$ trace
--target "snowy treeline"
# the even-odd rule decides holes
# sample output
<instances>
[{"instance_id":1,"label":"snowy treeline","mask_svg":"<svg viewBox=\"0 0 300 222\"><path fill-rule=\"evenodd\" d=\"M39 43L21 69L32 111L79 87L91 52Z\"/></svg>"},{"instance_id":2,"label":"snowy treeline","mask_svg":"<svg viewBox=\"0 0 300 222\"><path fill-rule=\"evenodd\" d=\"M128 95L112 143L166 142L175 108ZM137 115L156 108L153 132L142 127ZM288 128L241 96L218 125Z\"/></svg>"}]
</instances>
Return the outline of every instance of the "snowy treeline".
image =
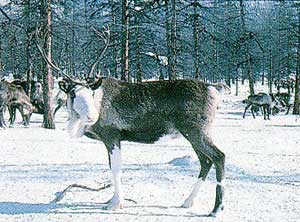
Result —
<instances>
[{"instance_id":1,"label":"snowy treeline","mask_svg":"<svg viewBox=\"0 0 300 222\"><path fill-rule=\"evenodd\" d=\"M42 27L45 20L43 15L48 2L51 2L52 18L51 30L52 42L52 56L54 61L73 75L77 76L88 73L91 66L94 62L102 43L93 31L92 27L99 29L106 24L110 24L112 35L112 41L105 59L100 62L97 67L97 72L103 75L108 75L139 80L153 77L157 78L198 78L211 81L226 79L228 83L237 79L242 80L250 78L254 81L265 77L271 80L286 77L296 72L297 59L298 25L298 4L293 1L209 1L191 0L187 1L165 0L123 1L107 0L45 1L27 0L25 1L2 1L0 17L0 71L4 74L11 73L24 76L32 64L33 73L36 77L41 78L44 62L41 58L34 44L34 36L36 28ZM125 69L126 59L124 54L128 55L129 65Z\"/></svg>"}]
</instances>

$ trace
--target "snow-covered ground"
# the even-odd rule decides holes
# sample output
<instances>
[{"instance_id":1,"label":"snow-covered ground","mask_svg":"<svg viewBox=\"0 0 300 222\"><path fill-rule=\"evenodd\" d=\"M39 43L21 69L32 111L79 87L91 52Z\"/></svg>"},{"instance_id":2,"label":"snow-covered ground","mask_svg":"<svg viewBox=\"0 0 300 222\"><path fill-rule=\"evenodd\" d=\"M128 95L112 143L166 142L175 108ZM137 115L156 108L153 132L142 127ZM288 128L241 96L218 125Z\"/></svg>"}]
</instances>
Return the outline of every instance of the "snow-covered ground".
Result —
<instances>
[{"instance_id":1,"label":"snow-covered ground","mask_svg":"<svg viewBox=\"0 0 300 222\"><path fill-rule=\"evenodd\" d=\"M19 221L61 221L66 222L93 221L194 221L226 221L231 222L260 221L284 222L300 221L300 118L297 122L295 116L282 114L271 117L271 121L264 121L261 115L254 120L249 113L243 121L242 116L244 105L239 102L246 96L244 92L238 97L231 95L226 97L218 112L212 131L214 142L226 155L226 177L225 210L216 218L205 217L213 209L215 194L215 173L212 169L196 200L194 208L184 209L179 207L190 192L199 172L199 166L196 156L188 142L181 137L174 138L170 136L152 145L124 142L122 147L124 166L122 182L124 186L125 196L139 203L125 202L125 208L118 211L106 211L102 209L103 203L112 196L113 188L97 192L74 189L58 204L50 204L56 192L61 191L67 186L74 183L97 187L105 183L110 183L111 176L108 166L107 155L104 145L100 142L86 138L70 139L65 131L67 116L66 110L59 111L56 121L56 130L48 130L41 128L42 115L33 115L30 128L23 128L18 122L15 127L0 131L0 222Z\"/></svg>"}]
</instances>

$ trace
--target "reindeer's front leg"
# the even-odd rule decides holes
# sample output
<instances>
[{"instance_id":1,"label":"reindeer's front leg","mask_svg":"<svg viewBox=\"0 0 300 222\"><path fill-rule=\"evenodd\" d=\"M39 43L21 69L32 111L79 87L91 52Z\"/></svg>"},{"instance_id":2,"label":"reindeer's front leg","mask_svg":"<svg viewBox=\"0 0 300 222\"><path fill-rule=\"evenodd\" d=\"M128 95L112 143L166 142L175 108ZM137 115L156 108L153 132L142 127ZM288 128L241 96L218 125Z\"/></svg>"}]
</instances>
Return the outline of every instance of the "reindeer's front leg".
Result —
<instances>
[{"instance_id":1,"label":"reindeer's front leg","mask_svg":"<svg viewBox=\"0 0 300 222\"><path fill-rule=\"evenodd\" d=\"M121 151L120 142L117 143L110 147L107 147L109 156L109 160L110 168L112 172L114 188L115 189L113 197L107 202L108 205L104 208L107 210L115 210L123 208L123 201L124 203L123 192L121 186L122 163Z\"/></svg>"}]
</instances>

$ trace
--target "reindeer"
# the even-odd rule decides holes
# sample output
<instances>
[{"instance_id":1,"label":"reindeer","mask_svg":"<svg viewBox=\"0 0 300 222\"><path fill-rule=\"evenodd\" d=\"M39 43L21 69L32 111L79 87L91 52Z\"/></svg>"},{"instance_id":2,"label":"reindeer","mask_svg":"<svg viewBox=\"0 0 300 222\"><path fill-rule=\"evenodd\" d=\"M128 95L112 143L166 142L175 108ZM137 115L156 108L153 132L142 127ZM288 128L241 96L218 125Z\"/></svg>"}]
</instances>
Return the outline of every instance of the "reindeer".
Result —
<instances>
[{"instance_id":1,"label":"reindeer","mask_svg":"<svg viewBox=\"0 0 300 222\"><path fill-rule=\"evenodd\" d=\"M36 81L32 81L32 87L31 85L32 93L32 97L31 101L32 105L32 112L30 115L30 117L32 113L40 114L44 114L44 105L43 94L42 85L41 83ZM53 97L52 102L52 103L55 107L54 114L55 117L56 112L64 105L66 104L66 96L63 95L63 92L59 90L55 97ZM27 83L26 81L19 80L15 80L11 82L12 84L21 86L24 90L28 88ZM17 106L11 106L10 109L11 109L10 113L11 113L10 119L12 120L11 123L12 126L15 120Z\"/></svg>"},{"instance_id":2,"label":"reindeer","mask_svg":"<svg viewBox=\"0 0 300 222\"><path fill-rule=\"evenodd\" d=\"M280 93L280 88L283 88L288 90L288 94L289 94L294 91L295 80L291 78L287 79L276 79L274 83L276 88L277 88L277 93Z\"/></svg>"},{"instance_id":3,"label":"reindeer","mask_svg":"<svg viewBox=\"0 0 300 222\"><path fill-rule=\"evenodd\" d=\"M114 195L107 203L105 209L112 210L123 208L124 197L121 184L122 164L121 141L129 141L143 143L153 143L163 136L171 133L175 130L181 134L190 142L200 161L201 169L192 191L181 206L187 208L192 206L202 184L205 180L213 164L215 165L217 182L215 204L210 216L216 216L219 211L223 210L224 181L225 173L224 167L225 161L225 154L214 145L210 136L210 130L217 108L219 94L215 88L199 81L193 80L181 80L138 83L129 83L109 78L100 78L89 84L76 81L66 74L62 73L66 79L59 82L59 88L67 94L67 107L69 115L67 130L71 137L80 137L84 135L90 138L102 141L106 147L109 159L109 166L112 172L114 188ZM61 72L47 57L39 44L38 47L41 54L51 67L57 71ZM103 39L106 44L99 55L103 55L109 43L109 29L100 36L107 36Z\"/></svg>"},{"instance_id":4,"label":"reindeer","mask_svg":"<svg viewBox=\"0 0 300 222\"><path fill-rule=\"evenodd\" d=\"M42 84L40 83L36 83L35 88L35 90L33 94L32 102L35 108L33 112L35 113L42 114L44 113L44 102L43 95ZM55 116L56 112L63 106L66 105L66 97L64 93L60 90L59 90L56 95L52 98L52 103L55 107L53 115Z\"/></svg>"},{"instance_id":5,"label":"reindeer","mask_svg":"<svg viewBox=\"0 0 300 222\"><path fill-rule=\"evenodd\" d=\"M10 121L10 126L12 126L15 120L15 111L17 108L20 112L22 116L23 120L23 123L26 127L29 123L29 116L32 111L32 105L29 98L26 94L22 87L17 85L12 84L5 81L1 81L1 88L0 86L1 92L1 97L0 102L1 100L1 104L0 106L2 107L0 111L1 124L5 126L5 123L3 124L4 121L3 116L5 109L4 107L7 106L10 114L9 123Z\"/></svg>"},{"instance_id":6,"label":"reindeer","mask_svg":"<svg viewBox=\"0 0 300 222\"><path fill-rule=\"evenodd\" d=\"M224 178L224 169L225 155L213 143L209 133L215 114L218 102L218 93L215 88L208 86L203 82L191 80L184 80L149 82L139 84L127 83L110 78L104 79L100 78L97 82L89 85L77 82L70 79L59 82L59 86L68 96L67 103L68 113L69 111L68 133L73 137L80 137L84 135L90 138L102 141L106 146L109 156L109 163L112 172L115 189L114 195L108 202L106 209L115 210L123 207L123 203L124 199L121 184L121 168L122 164L121 149L121 141L130 141L144 143L153 143L161 137L170 133L175 130L182 134L191 144L199 159L201 166L200 174L196 183L191 193L181 207L191 207L198 193L200 185L205 180L210 169L213 163L215 166L217 183L215 205L209 216L215 216L219 211L223 209L223 202L224 188L222 183Z\"/></svg>"},{"instance_id":7,"label":"reindeer","mask_svg":"<svg viewBox=\"0 0 300 222\"><path fill-rule=\"evenodd\" d=\"M6 85L2 84L2 79L0 82L0 128L2 128L6 127L6 124L4 119L4 115L6 108L7 94L6 89Z\"/></svg>"},{"instance_id":8,"label":"reindeer","mask_svg":"<svg viewBox=\"0 0 300 222\"><path fill-rule=\"evenodd\" d=\"M278 101L281 106L287 109L286 114L286 116L289 112L291 105L290 101L291 99L291 95L288 93L279 93L279 92L274 95L274 96L277 101Z\"/></svg>"},{"instance_id":9,"label":"reindeer","mask_svg":"<svg viewBox=\"0 0 300 222\"><path fill-rule=\"evenodd\" d=\"M271 94L261 93L259 93L255 95L250 95L246 100L242 101L248 105L245 108L244 115L243 113L243 118L245 118L246 112L247 111L249 107L251 107L251 111L253 118L255 118L254 111L255 106L262 107L263 109L264 120L269 119L270 119L269 115L271 114L271 108L273 108L273 103L275 100L274 96ZM267 115L267 119L266 117Z\"/></svg>"},{"instance_id":10,"label":"reindeer","mask_svg":"<svg viewBox=\"0 0 300 222\"><path fill-rule=\"evenodd\" d=\"M32 81L31 84L31 88L33 92L32 99L33 100L29 99L29 95L26 94L26 95L30 101L32 108L31 106L31 111L29 115L30 116L23 116L22 112L22 106L21 106L18 104L10 104L8 107L8 108L10 115L9 122L10 120L10 126L12 127L14 124L16 116L16 109L17 111L18 109L22 116L24 125L27 126L29 125L29 120L32 113L38 113L42 114L43 113L39 105L41 104L39 101L39 104L37 98L36 98L38 93L36 92L40 92L41 88L41 83L40 83L36 81ZM10 83L10 84L23 89L24 94L29 87L27 81L19 79L16 79L11 82Z\"/></svg>"}]
</instances>

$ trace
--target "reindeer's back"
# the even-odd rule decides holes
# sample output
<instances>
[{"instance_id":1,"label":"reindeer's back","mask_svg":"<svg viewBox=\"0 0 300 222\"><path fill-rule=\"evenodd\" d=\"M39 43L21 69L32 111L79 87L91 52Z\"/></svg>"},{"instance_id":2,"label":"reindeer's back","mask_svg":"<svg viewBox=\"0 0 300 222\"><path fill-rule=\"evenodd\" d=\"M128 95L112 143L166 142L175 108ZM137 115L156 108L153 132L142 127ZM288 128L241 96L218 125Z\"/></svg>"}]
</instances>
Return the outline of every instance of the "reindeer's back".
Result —
<instances>
[{"instance_id":1,"label":"reindeer's back","mask_svg":"<svg viewBox=\"0 0 300 222\"><path fill-rule=\"evenodd\" d=\"M212 96L209 87L202 82L191 80L183 80L165 81L149 82L138 84L132 84L111 79L105 79L102 86L103 92L103 96L99 110L100 116L98 124L103 126L114 125L120 129L136 129L164 131L172 125L176 124L183 121L187 122L191 121L200 124L209 121L211 118L206 114L212 111L211 115L213 118L215 106L213 106Z\"/></svg>"}]
</instances>

